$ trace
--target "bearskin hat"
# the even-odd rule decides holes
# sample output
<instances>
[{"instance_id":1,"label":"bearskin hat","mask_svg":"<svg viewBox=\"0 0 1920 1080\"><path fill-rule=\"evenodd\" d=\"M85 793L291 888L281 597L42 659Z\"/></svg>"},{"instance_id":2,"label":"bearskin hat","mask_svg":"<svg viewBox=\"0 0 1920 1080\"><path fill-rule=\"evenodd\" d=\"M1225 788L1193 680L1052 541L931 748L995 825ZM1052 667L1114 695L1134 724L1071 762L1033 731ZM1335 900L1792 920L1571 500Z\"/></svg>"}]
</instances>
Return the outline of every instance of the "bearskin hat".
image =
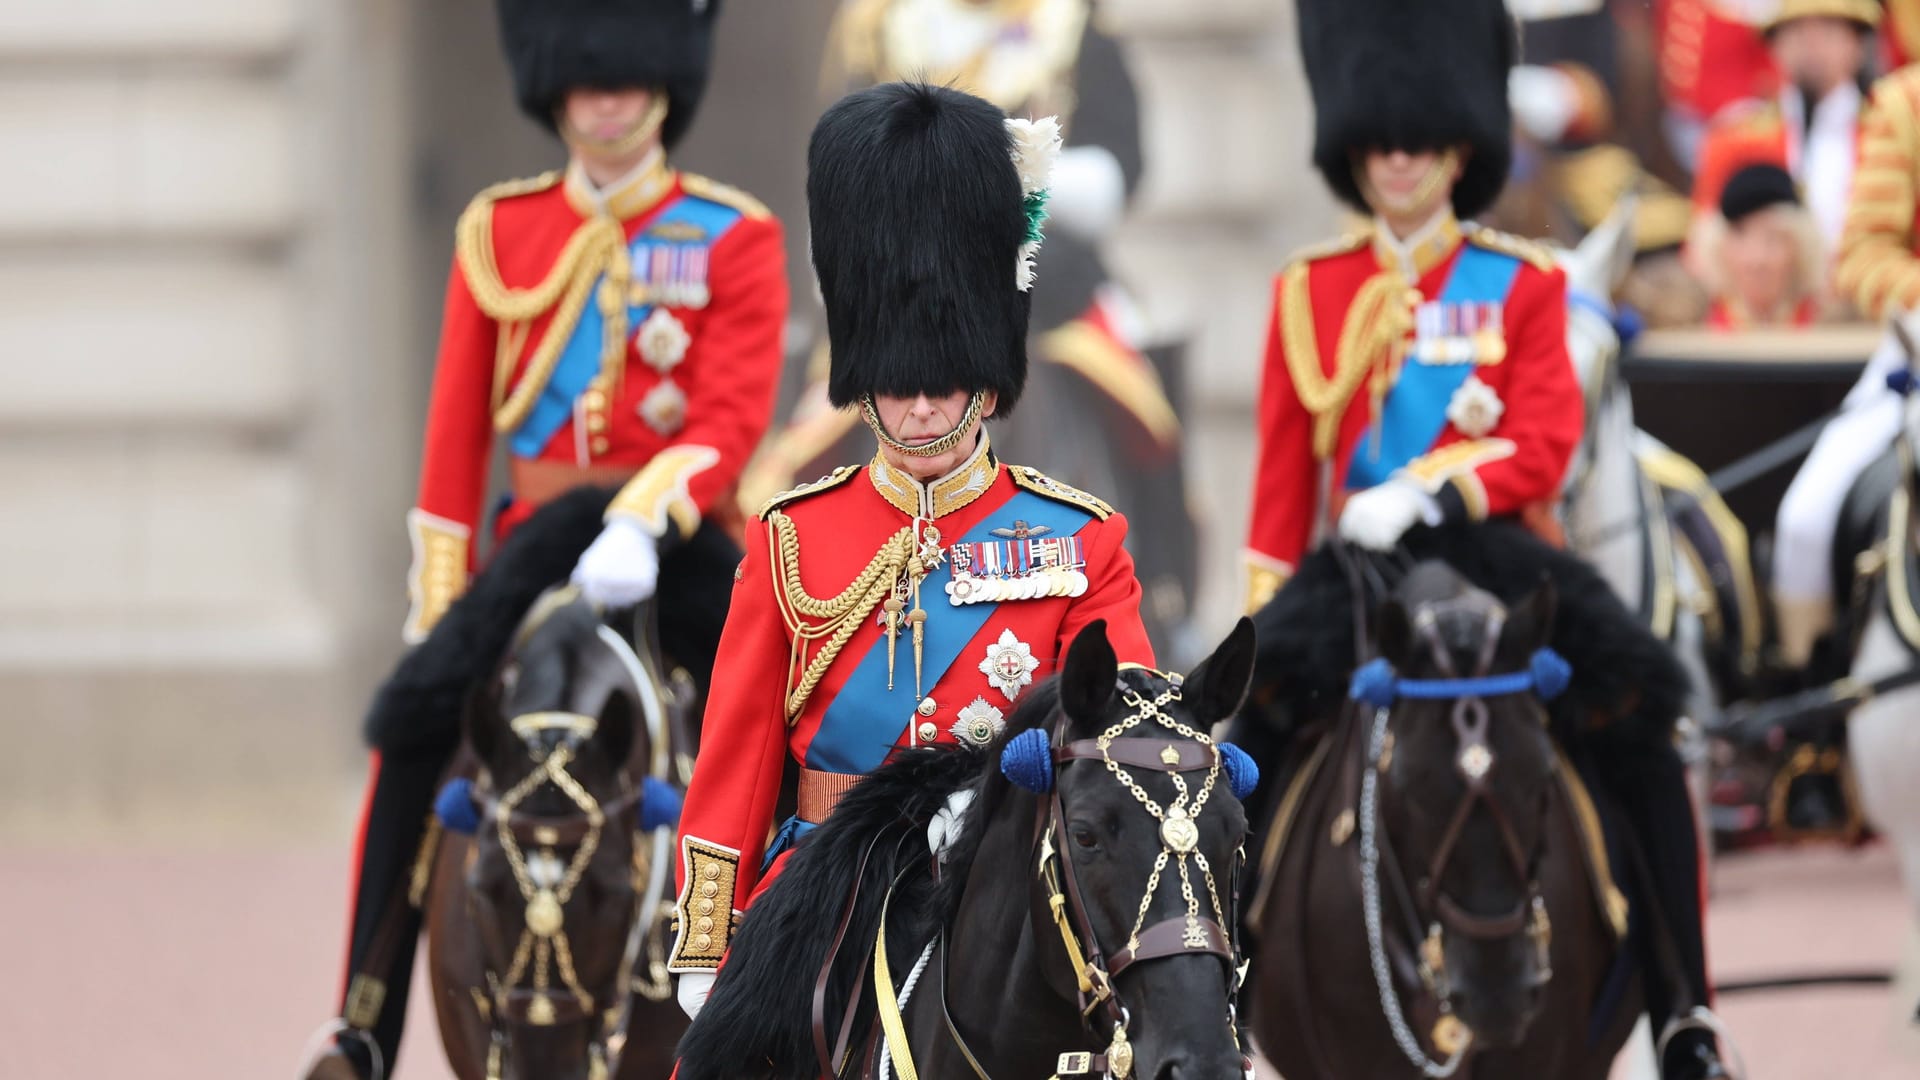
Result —
<instances>
[{"instance_id":1,"label":"bearskin hat","mask_svg":"<svg viewBox=\"0 0 1920 1080\"><path fill-rule=\"evenodd\" d=\"M1504 185L1511 162L1511 120L1506 87L1516 52L1515 28L1502 0L1298 0L1299 41L1316 111L1314 163L1336 195L1363 213L1369 212L1355 175L1355 155L1374 149L1423 151L1465 144L1472 149L1452 194L1456 216L1470 218L1490 207Z\"/></svg>"},{"instance_id":2,"label":"bearskin hat","mask_svg":"<svg viewBox=\"0 0 1920 1080\"><path fill-rule=\"evenodd\" d=\"M831 354L829 397L839 407L857 403L865 395L907 396L995 391L998 417L1010 413L1026 382L1029 294L1022 289L1020 266L1029 228L1020 173L1014 161L1014 136L1001 109L979 98L946 87L891 82L853 93L828 109L814 130L809 148L807 185L812 258L824 303Z\"/></svg>"},{"instance_id":3,"label":"bearskin hat","mask_svg":"<svg viewBox=\"0 0 1920 1080\"><path fill-rule=\"evenodd\" d=\"M569 90L579 87L663 87L668 96L669 110L662 129L663 143L671 148L690 126L706 85L711 58L713 27L722 0L499 0L498 9L504 48L512 70L518 102L527 115L557 131L557 111Z\"/></svg>"}]
</instances>

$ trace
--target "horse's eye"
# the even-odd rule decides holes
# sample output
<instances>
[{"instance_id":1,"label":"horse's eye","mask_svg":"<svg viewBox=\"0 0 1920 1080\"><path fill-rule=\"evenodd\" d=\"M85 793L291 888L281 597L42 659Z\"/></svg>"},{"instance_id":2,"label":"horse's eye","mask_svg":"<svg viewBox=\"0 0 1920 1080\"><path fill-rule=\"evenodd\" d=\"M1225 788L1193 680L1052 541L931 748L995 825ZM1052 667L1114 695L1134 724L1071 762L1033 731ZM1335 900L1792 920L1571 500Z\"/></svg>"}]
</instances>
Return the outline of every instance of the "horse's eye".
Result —
<instances>
[{"instance_id":1,"label":"horse's eye","mask_svg":"<svg viewBox=\"0 0 1920 1080\"><path fill-rule=\"evenodd\" d=\"M1071 830L1071 837L1076 846L1085 850L1092 850L1098 847L1098 838L1093 830L1085 826L1074 826Z\"/></svg>"}]
</instances>

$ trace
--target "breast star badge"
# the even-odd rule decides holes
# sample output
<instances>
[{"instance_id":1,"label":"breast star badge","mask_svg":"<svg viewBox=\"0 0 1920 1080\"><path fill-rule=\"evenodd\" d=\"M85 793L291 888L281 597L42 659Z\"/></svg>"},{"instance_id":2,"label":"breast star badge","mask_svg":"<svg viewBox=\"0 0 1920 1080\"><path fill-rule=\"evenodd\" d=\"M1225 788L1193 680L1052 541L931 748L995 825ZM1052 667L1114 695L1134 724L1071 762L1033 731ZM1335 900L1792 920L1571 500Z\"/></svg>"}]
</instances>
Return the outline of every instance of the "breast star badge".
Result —
<instances>
[{"instance_id":1,"label":"breast star badge","mask_svg":"<svg viewBox=\"0 0 1920 1080\"><path fill-rule=\"evenodd\" d=\"M1033 682L1033 674L1039 665L1039 660L1033 656L1031 647L1015 637L1012 630L1003 630L997 642L988 645L986 658L979 666L979 670L986 675L991 685L1002 693L1011 703L1022 689Z\"/></svg>"},{"instance_id":2,"label":"breast star badge","mask_svg":"<svg viewBox=\"0 0 1920 1080\"><path fill-rule=\"evenodd\" d=\"M976 697L971 703L958 711L958 718L949 728L950 733L961 743L977 747L985 747L1005 729L1005 722L1003 712L982 697Z\"/></svg>"}]
</instances>

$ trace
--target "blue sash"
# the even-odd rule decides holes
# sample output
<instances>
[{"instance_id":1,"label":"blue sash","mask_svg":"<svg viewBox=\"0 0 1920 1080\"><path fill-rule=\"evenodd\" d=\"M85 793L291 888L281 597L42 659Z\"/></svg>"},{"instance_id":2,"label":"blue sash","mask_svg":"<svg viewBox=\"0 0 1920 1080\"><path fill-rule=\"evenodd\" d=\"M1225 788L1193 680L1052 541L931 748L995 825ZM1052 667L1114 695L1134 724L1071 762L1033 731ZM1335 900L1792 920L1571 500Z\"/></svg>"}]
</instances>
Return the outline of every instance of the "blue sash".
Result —
<instances>
[{"instance_id":1,"label":"blue sash","mask_svg":"<svg viewBox=\"0 0 1920 1080\"><path fill-rule=\"evenodd\" d=\"M705 289L708 250L743 215L736 209L684 193L633 239L629 248L633 282L644 285L646 295L683 296L686 276L698 274L698 287ZM545 387L510 440L511 453L522 458L537 458L572 414L574 402L600 371L605 334L605 320L597 301L600 282L596 282ZM655 306L648 303L628 306L627 325L629 334L636 332ZM668 233L700 238L677 242L653 235L664 226L684 227Z\"/></svg>"},{"instance_id":2,"label":"blue sash","mask_svg":"<svg viewBox=\"0 0 1920 1080\"><path fill-rule=\"evenodd\" d=\"M888 649L885 634L879 635L827 709L805 756L807 768L863 775L880 766L901 742L904 731L917 720L911 637L903 631L896 650L894 690L887 690ZM950 607L944 589L952 577L949 560L921 583L922 605L928 608L923 651L923 689L931 691L998 608L994 602ZM992 529L1010 527L1016 519L1050 528L1052 536L1074 535L1092 518L1086 511L1022 490L999 507L957 542L976 543L993 541ZM941 703L958 708L966 702ZM1089 576L1102 568L1088 567Z\"/></svg>"},{"instance_id":3,"label":"blue sash","mask_svg":"<svg viewBox=\"0 0 1920 1080\"><path fill-rule=\"evenodd\" d=\"M1346 480L1347 490L1360 490L1381 484L1410 462L1431 450L1447 424L1446 412L1454 394L1476 370L1475 362L1424 363L1409 355L1388 394L1379 417L1365 431L1350 456ZM1521 260L1467 243L1460 254L1438 299L1441 315L1476 305L1503 303L1509 294Z\"/></svg>"}]
</instances>

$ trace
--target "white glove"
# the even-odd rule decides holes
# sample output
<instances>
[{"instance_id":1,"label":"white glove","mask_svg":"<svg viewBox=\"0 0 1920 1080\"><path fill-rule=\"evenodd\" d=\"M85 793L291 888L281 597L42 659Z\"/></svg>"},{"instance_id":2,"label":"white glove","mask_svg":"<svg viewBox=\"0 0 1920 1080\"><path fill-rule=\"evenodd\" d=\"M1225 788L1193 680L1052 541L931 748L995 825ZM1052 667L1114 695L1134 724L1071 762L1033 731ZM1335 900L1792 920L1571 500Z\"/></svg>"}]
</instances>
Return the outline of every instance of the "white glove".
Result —
<instances>
[{"instance_id":1,"label":"white glove","mask_svg":"<svg viewBox=\"0 0 1920 1080\"><path fill-rule=\"evenodd\" d=\"M678 978L677 993L678 1003L690 1020L695 1019L706 1003L716 978L715 974L707 972L682 973Z\"/></svg>"},{"instance_id":2,"label":"white glove","mask_svg":"<svg viewBox=\"0 0 1920 1080\"><path fill-rule=\"evenodd\" d=\"M1371 550L1384 551L1391 550L1415 523L1438 524L1441 519L1440 506L1431 496L1408 481L1396 479L1359 492L1349 498L1338 522L1338 533L1341 538Z\"/></svg>"},{"instance_id":3,"label":"white glove","mask_svg":"<svg viewBox=\"0 0 1920 1080\"><path fill-rule=\"evenodd\" d=\"M657 585L658 559L655 539L635 521L616 515L608 521L600 534L580 558L571 576L572 582L580 587L588 600L604 608L630 607L653 596Z\"/></svg>"},{"instance_id":4,"label":"white glove","mask_svg":"<svg viewBox=\"0 0 1920 1080\"><path fill-rule=\"evenodd\" d=\"M1579 90L1573 79L1563 71L1541 65L1518 65L1510 71L1508 82L1508 99L1516 122L1520 128L1535 140L1551 143L1562 138L1576 116L1579 108Z\"/></svg>"},{"instance_id":5,"label":"white glove","mask_svg":"<svg viewBox=\"0 0 1920 1080\"><path fill-rule=\"evenodd\" d=\"M974 798L972 789L963 788L952 793L948 798L945 806L934 814L928 825L927 833L930 850L937 860L944 862L947 853L962 834L966 814Z\"/></svg>"},{"instance_id":6,"label":"white glove","mask_svg":"<svg viewBox=\"0 0 1920 1080\"><path fill-rule=\"evenodd\" d=\"M1081 145L1068 147L1060 152L1049 181L1048 220L1076 238L1090 242L1100 240L1119 222L1125 211L1126 194L1124 173L1115 155L1104 147Z\"/></svg>"}]
</instances>

